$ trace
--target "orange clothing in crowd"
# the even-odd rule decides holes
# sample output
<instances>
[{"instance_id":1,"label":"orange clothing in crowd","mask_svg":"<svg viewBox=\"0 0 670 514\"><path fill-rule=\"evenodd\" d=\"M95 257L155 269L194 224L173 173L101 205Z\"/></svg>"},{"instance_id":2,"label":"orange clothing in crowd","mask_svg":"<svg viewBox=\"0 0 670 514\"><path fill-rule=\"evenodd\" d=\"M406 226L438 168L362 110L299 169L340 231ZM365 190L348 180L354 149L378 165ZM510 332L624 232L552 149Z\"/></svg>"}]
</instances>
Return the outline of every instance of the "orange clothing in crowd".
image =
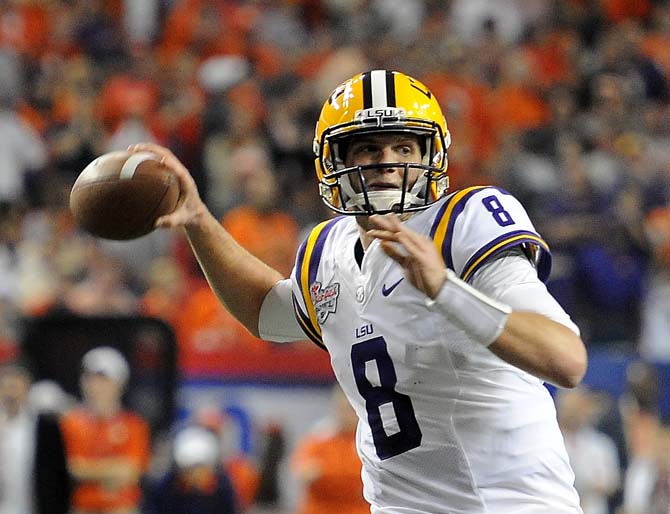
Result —
<instances>
[{"instance_id":1,"label":"orange clothing in crowd","mask_svg":"<svg viewBox=\"0 0 670 514\"><path fill-rule=\"evenodd\" d=\"M224 376L235 377L268 376L284 378L288 376L322 380L332 378L332 371L327 353L310 342L306 341L284 345L270 343L255 337L226 310L208 285L204 284L198 289L190 293L177 318L174 326L179 347L178 368L185 377L218 377Z\"/></svg>"},{"instance_id":2,"label":"orange clothing in crowd","mask_svg":"<svg viewBox=\"0 0 670 514\"><path fill-rule=\"evenodd\" d=\"M103 84L98 101L98 116L111 130L115 129L117 124L126 117L137 116L144 119L151 113L155 111L159 103L160 93L158 85L149 79L138 78L125 74L119 74L110 78Z\"/></svg>"},{"instance_id":3,"label":"orange clothing in crowd","mask_svg":"<svg viewBox=\"0 0 670 514\"><path fill-rule=\"evenodd\" d=\"M76 458L104 465L104 463L117 464L120 460L134 463L144 470L148 467L151 452L149 427L145 420L138 415L130 412L123 412L110 419L103 419L94 416L84 409L73 409L65 414L61 421L68 459ZM76 483L73 493L72 504L74 510L99 513L138 508L141 500L141 490L138 483L111 489L97 482Z\"/></svg>"},{"instance_id":4,"label":"orange clothing in crowd","mask_svg":"<svg viewBox=\"0 0 670 514\"><path fill-rule=\"evenodd\" d=\"M17 357L18 353L18 343L12 339L8 338L5 336L0 336L0 363L8 362Z\"/></svg>"},{"instance_id":5,"label":"orange clothing in crowd","mask_svg":"<svg viewBox=\"0 0 670 514\"><path fill-rule=\"evenodd\" d=\"M600 6L607 19L615 23L623 22L631 18L635 18L642 19L646 17L651 13L653 3L649 0L600 0Z\"/></svg>"},{"instance_id":6,"label":"orange clothing in crowd","mask_svg":"<svg viewBox=\"0 0 670 514\"><path fill-rule=\"evenodd\" d=\"M641 39L640 46L642 53L652 59L661 70L666 77L670 77L670 34L665 34L661 32L645 34Z\"/></svg>"},{"instance_id":7,"label":"orange clothing in crowd","mask_svg":"<svg viewBox=\"0 0 670 514\"><path fill-rule=\"evenodd\" d=\"M502 85L492 92L490 104L494 120L496 120L496 132L500 135L508 130L521 131L537 129L551 121L551 114L548 105L534 89L520 85Z\"/></svg>"},{"instance_id":8,"label":"orange clothing in crowd","mask_svg":"<svg viewBox=\"0 0 670 514\"><path fill-rule=\"evenodd\" d=\"M167 15L162 33L162 39L159 43L159 50L164 59L171 60L181 53L191 50L196 52L203 59L214 56L231 55L245 55L247 50L245 37L257 14L257 9L236 5L232 2L212 2L208 0L181 0L176 2Z\"/></svg>"},{"instance_id":9,"label":"orange clothing in crowd","mask_svg":"<svg viewBox=\"0 0 670 514\"><path fill-rule=\"evenodd\" d=\"M35 59L39 57L48 46L51 33L51 23L49 16L48 8L34 4L25 3L25 5L18 5L0 6L0 45L4 48L11 48L19 53Z\"/></svg>"},{"instance_id":10,"label":"orange clothing in crowd","mask_svg":"<svg viewBox=\"0 0 670 514\"><path fill-rule=\"evenodd\" d=\"M299 443L292 458L292 467L297 476L303 476L311 470L317 470L317 477L306 485L305 495L297 514L369 514L370 510L369 504L364 500L362 493L361 464L355 448L355 433L350 431L341 432L309 436Z\"/></svg>"},{"instance_id":11,"label":"orange clothing in crowd","mask_svg":"<svg viewBox=\"0 0 670 514\"><path fill-rule=\"evenodd\" d=\"M252 505L256 497L260 483L260 474L256 466L246 457L242 455L237 455L227 460L224 465L226 471L231 481L237 497L238 504L244 511Z\"/></svg>"},{"instance_id":12,"label":"orange clothing in crowd","mask_svg":"<svg viewBox=\"0 0 670 514\"><path fill-rule=\"evenodd\" d=\"M174 319L174 326L179 347L179 369L187 375L203 375L218 374L225 368L231 366L230 357L238 354L242 359L250 352L263 351L263 347L267 344L252 336L223 306L207 283L190 292L180 312Z\"/></svg>"},{"instance_id":13,"label":"orange clothing in crowd","mask_svg":"<svg viewBox=\"0 0 670 514\"><path fill-rule=\"evenodd\" d=\"M299 228L295 220L288 214L281 212L262 213L250 206L243 205L229 211L222 220L222 224L226 229L244 248L264 262L279 271L284 277L288 277L292 271L298 244Z\"/></svg>"},{"instance_id":14,"label":"orange clothing in crowd","mask_svg":"<svg viewBox=\"0 0 670 514\"><path fill-rule=\"evenodd\" d=\"M449 153L450 167L450 181L455 181L459 188L463 186L458 175L454 176L453 170L464 166L467 170L471 167L473 161L486 161L494 153L495 145L492 128L492 122L486 100L491 93L490 87L481 81L477 81L468 76L462 77L436 72L425 76L424 81L445 109L445 115L448 120L448 126L453 138L457 137L458 143L452 146Z\"/></svg>"},{"instance_id":15,"label":"orange clothing in crowd","mask_svg":"<svg viewBox=\"0 0 670 514\"><path fill-rule=\"evenodd\" d=\"M330 379L332 375L328 354L309 342L297 343L289 345L274 345L255 337L227 311L206 282L194 280L182 302L175 299L179 306L176 312L162 309L170 298L144 298L144 313L171 313L167 319L174 328L179 347L178 366L181 373L188 377L253 376L299 376L323 379ZM298 244L298 226L294 219L285 213L275 212L263 215L252 207L244 206L227 212L222 223L238 242L250 252L288 276L292 269ZM181 265L190 269L192 254L184 253L177 261L183 261ZM183 246L179 246L177 251L181 254Z\"/></svg>"},{"instance_id":16,"label":"orange clothing in crowd","mask_svg":"<svg viewBox=\"0 0 670 514\"><path fill-rule=\"evenodd\" d=\"M567 31L563 32L556 30L543 36L539 40L524 46L523 50L526 61L527 60L532 78L533 84L540 88L549 88L560 83L567 84L574 83L576 66L573 60L574 50L578 43L574 35Z\"/></svg>"}]
</instances>

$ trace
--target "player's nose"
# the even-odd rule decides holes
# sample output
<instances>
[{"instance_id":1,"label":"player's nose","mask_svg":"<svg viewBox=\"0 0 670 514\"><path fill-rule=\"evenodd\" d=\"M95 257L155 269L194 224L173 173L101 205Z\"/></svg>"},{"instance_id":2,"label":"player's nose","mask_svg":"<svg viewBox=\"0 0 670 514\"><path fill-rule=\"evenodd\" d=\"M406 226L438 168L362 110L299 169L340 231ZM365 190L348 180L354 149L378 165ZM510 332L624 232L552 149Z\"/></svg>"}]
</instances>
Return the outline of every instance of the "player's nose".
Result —
<instances>
[{"instance_id":1,"label":"player's nose","mask_svg":"<svg viewBox=\"0 0 670 514\"><path fill-rule=\"evenodd\" d=\"M399 161L398 156L395 151L391 146L383 146L378 153L378 164L390 163L394 163ZM396 168L392 167L390 168L384 168L384 170L392 170Z\"/></svg>"}]
</instances>

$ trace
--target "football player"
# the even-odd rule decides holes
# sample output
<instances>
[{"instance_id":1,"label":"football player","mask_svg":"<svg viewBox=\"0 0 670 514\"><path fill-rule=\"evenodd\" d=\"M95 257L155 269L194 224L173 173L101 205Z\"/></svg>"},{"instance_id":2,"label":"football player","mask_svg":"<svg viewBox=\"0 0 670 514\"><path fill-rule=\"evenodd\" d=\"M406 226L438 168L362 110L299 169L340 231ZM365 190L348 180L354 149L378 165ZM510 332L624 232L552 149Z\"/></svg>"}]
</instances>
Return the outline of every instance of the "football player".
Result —
<instances>
[{"instance_id":1,"label":"football player","mask_svg":"<svg viewBox=\"0 0 670 514\"><path fill-rule=\"evenodd\" d=\"M483 186L448 192L447 155L451 135L435 96L418 80L397 71L375 70L357 75L336 88L325 102L316 126L314 147L320 195L327 206L340 215L316 226L299 249L292 277L286 279L244 251L206 209L188 172L169 150L148 143L131 147L133 151L153 151L179 176L182 193L177 211L158 220L157 227L183 227L209 282L227 308L254 334L272 341L292 341L308 337L329 352L334 373L359 417L357 448L363 464L364 493L373 513L553 514L582 513L552 400L543 381L570 388L579 383L586 369L586 351L577 328L543 285L550 268L550 249L533 226L520 202L500 188Z\"/></svg>"}]
</instances>

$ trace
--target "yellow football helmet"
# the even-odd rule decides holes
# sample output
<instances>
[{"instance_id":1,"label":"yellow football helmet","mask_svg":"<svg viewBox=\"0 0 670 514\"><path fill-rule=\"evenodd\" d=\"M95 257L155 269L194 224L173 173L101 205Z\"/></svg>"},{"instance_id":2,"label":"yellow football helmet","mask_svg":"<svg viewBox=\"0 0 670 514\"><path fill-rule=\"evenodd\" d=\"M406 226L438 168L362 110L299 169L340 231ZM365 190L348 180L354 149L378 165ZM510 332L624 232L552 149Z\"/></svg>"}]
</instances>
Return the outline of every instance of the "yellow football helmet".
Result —
<instances>
[{"instance_id":1,"label":"yellow football helmet","mask_svg":"<svg viewBox=\"0 0 670 514\"><path fill-rule=\"evenodd\" d=\"M316 156L315 165L322 199L327 206L340 214L363 215L392 212L401 213L424 209L444 195L448 189L447 162L446 151L450 143L450 135L439 104L428 88L416 79L397 71L375 70L359 74L338 86L323 105L316 127L313 149ZM421 163L389 163L346 167L344 151L351 136L378 132L413 133L423 137L423 158ZM390 164L395 164L399 167L420 169L424 171L414 184L407 184L406 172L403 190L367 191L363 171L386 168ZM361 192L355 191L352 185L352 176L360 186Z\"/></svg>"}]
</instances>

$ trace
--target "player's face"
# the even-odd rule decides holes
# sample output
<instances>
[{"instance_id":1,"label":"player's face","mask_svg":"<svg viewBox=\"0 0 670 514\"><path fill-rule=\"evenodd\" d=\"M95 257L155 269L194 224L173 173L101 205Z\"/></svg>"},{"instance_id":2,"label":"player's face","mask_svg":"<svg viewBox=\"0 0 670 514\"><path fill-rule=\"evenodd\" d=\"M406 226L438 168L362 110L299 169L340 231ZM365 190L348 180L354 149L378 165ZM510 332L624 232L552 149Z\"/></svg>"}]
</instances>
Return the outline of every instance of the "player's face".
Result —
<instances>
[{"instance_id":1,"label":"player's face","mask_svg":"<svg viewBox=\"0 0 670 514\"><path fill-rule=\"evenodd\" d=\"M420 137L412 134L369 134L352 138L347 151L345 162L346 167L384 164L385 163L422 163L422 155ZM365 183L368 191L391 189L401 189L404 180L405 168L398 166L390 166L372 169L363 172ZM422 170L414 168L408 168L407 189L411 188L418 178ZM362 191L361 185L357 175L353 173L351 178L352 186L357 193Z\"/></svg>"}]
</instances>

